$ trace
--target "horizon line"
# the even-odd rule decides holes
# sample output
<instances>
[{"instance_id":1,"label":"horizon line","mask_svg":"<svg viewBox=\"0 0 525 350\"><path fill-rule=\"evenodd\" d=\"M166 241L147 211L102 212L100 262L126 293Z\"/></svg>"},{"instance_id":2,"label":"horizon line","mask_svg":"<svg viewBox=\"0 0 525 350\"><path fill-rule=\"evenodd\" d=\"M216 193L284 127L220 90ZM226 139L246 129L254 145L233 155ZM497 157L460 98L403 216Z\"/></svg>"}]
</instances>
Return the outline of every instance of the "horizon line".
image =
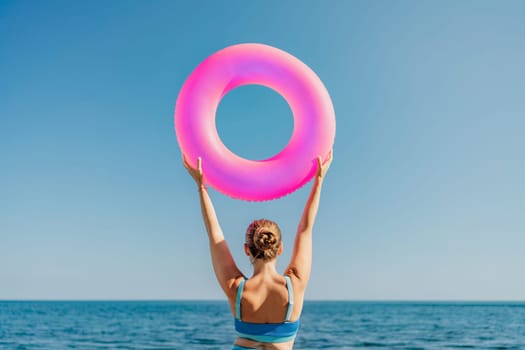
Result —
<instances>
[{"instance_id":1,"label":"horizon line","mask_svg":"<svg viewBox=\"0 0 525 350\"><path fill-rule=\"evenodd\" d=\"M521 300L517 299L305 299L304 302L338 302L371 303L525 303L525 299ZM128 298L116 299L114 298L84 299L39 298L7 299L0 298L0 302L223 302L227 303L227 299L202 299L180 298L160 298L154 299Z\"/></svg>"}]
</instances>

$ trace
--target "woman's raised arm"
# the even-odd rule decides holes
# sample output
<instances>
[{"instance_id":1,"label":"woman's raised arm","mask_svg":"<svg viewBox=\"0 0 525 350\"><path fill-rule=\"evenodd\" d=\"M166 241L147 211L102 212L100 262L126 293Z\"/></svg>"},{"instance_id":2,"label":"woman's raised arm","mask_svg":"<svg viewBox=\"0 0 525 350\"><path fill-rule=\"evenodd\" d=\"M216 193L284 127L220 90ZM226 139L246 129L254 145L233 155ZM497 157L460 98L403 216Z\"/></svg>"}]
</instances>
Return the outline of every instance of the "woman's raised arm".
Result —
<instances>
[{"instance_id":1,"label":"woman's raised arm","mask_svg":"<svg viewBox=\"0 0 525 350\"><path fill-rule=\"evenodd\" d=\"M198 187L201 210L203 219L209 239L210 253L215 274L220 285L228 297L234 296L236 292L235 280L243 276L241 272L238 268L232 256L217 218L213 205L206 188L202 168L202 160L199 156L197 168L192 168L184 156L183 159L184 166L195 181Z\"/></svg>"},{"instance_id":2,"label":"woman's raised arm","mask_svg":"<svg viewBox=\"0 0 525 350\"><path fill-rule=\"evenodd\" d=\"M312 260L312 231L318 209L319 203L324 177L329 168L332 161L332 152L330 152L329 157L326 162L322 164L321 156L317 158L318 166L317 171L312 188L304 209L297 231L292 255L290 263L284 274L295 276L304 289L305 288L310 276Z\"/></svg>"}]
</instances>

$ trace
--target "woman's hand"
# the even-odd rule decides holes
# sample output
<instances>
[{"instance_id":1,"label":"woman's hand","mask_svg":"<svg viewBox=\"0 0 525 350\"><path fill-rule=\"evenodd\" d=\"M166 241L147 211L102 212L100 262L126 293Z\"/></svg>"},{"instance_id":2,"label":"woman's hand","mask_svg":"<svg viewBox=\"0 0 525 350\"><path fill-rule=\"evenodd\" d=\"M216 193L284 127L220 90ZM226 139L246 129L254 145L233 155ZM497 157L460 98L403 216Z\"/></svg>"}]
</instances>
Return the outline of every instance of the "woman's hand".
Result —
<instances>
[{"instance_id":1,"label":"woman's hand","mask_svg":"<svg viewBox=\"0 0 525 350\"><path fill-rule=\"evenodd\" d=\"M333 150L331 150L329 154L328 158L324 164L322 162L322 157L320 156L319 155L317 159L318 161L318 165L317 172L316 176L319 178L323 178L326 174L331 164L333 157Z\"/></svg>"},{"instance_id":2,"label":"woman's hand","mask_svg":"<svg viewBox=\"0 0 525 350\"><path fill-rule=\"evenodd\" d=\"M196 183L198 187L200 187L204 185L204 178L202 170L202 161L201 157L197 157L197 168L193 168L188 162L186 159L185 155L183 155L183 162L184 166L187 170L190 175L194 180Z\"/></svg>"}]
</instances>

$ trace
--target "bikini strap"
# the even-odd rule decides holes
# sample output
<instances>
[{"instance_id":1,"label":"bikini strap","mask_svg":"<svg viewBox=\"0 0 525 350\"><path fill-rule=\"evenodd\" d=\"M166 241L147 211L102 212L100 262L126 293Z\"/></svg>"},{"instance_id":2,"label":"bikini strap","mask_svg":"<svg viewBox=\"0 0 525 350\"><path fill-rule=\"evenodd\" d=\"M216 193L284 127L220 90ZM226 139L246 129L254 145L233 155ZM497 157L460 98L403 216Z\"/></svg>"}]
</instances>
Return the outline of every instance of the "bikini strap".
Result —
<instances>
[{"instance_id":1,"label":"bikini strap","mask_svg":"<svg viewBox=\"0 0 525 350\"><path fill-rule=\"evenodd\" d=\"M286 314L285 321L286 322L290 321L290 319L293 307L294 302L293 295L293 288L290 277L288 276L284 276L286 281L286 284L288 292L288 306Z\"/></svg>"},{"instance_id":2,"label":"bikini strap","mask_svg":"<svg viewBox=\"0 0 525 350\"><path fill-rule=\"evenodd\" d=\"M238 287L237 292L235 306L236 314L236 318L239 320L241 320L241 300L245 282L246 281L244 277L243 277Z\"/></svg>"}]
</instances>

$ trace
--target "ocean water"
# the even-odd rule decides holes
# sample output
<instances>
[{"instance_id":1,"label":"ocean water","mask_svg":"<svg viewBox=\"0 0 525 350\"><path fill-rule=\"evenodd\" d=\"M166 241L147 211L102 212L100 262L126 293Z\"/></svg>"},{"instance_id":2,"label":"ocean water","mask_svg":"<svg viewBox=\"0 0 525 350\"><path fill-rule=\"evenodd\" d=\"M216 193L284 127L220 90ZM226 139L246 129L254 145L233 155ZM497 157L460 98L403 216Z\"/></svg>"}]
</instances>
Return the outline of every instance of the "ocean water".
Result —
<instances>
[{"instance_id":1,"label":"ocean water","mask_svg":"<svg viewBox=\"0 0 525 350\"><path fill-rule=\"evenodd\" d=\"M78 301L0 301L0 349L219 349L230 349L234 338L233 321L226 302L216 301L120 301ZM434 303L390 302L305 302L300 329L294 349L525 349L525 303L459 303L438 302Z\"/></svg>"}]
</instances>

